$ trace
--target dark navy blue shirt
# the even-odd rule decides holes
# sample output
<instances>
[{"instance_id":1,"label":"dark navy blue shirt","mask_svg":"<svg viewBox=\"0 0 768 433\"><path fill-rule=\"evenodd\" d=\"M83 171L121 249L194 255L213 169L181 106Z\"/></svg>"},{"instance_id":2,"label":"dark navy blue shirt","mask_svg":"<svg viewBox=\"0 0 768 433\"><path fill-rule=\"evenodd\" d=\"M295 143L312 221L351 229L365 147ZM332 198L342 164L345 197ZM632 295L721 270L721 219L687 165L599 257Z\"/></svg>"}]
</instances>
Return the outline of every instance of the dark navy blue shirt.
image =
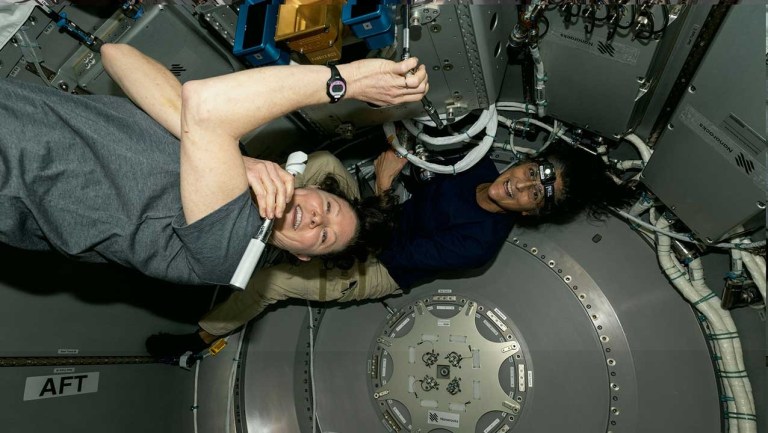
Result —
<instances>
[{"instance_id":1,"label":"dark navy blue shirt","mask_svg":"<svg viewBox=\"0 0 768 433\"><path fill-rule=\"evenodd\" d=\"M501 248L513 226L513 217L509 214L491 213L481 208L476 202L476 188L479 184L492 182L500 173L487 155L470 169L456 175L438 175L433 179L420 185L412 191L412 196L403 203L400 224L387 248L377 256L401 288L407 289L435 278L441 271L478 268L490 262Z\"/></svg>"}]
</instances>

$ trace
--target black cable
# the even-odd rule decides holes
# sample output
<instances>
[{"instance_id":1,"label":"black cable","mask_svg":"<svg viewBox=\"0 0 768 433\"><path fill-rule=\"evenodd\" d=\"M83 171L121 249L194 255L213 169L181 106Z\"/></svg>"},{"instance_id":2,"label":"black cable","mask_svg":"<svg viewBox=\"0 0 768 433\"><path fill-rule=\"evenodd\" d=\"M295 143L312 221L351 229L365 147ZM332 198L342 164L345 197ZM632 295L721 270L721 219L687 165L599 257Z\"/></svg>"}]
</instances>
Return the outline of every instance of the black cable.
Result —
<instances>
[{"instance_id":1,"label":"black cable","mask_svg":"<svg viewBox=\"0 0 768 433\"><path fill-rule=\"evenodd\" d=\"M594 10L591 6L585 13L583 17L585 21L584 25L584 29L586 34L590 34L593 32L595 25L595 21Z\"/></svg>"},{"instance_id":2,"label":"black cable","mask_svg":"<svg viewBox=\"0 0 768 433\"><path fill-rule=\"evenodd\" d=\"M576 4L570 3L565 10L566 15L563 21L566 24L573 24L577 22L581 12L582 6L581 4ZM575 6L577 7L576 14L573 13L573 8ZM571 21L574 16L576 17L576 21Z\"/></svg>"},{"instance_id":3,"label":"black cable","mask_svg":"<svg viewBox=\"0 0 768 433\"><path fill-rule=\"evenodd\" d=\"M634 30L634 39L643 40L650 40L654 34L655 28L655 23L650 3L646 2L640 7L640 12L637 19L638 23ZM646 21L645 25L639 22L644 17Z\"/></svg>"},{"instance_id":4,"label":"black cable","mask_svg":"<svg viewBox=\"0 0 768 433\"><path fill-rule=\"evenodd\" d=\"M627 11L626 5L620 5L621 16L617 24L618 28L626 30L631 28L632 24L634 23L635 15L635 5L629 5L630 15L630 19L627 25L622 25L621 23L622 19L625 15L626 9Z\"/></svg>"},{"instance_id":5,"label":"black cable","mask_svg":"<svg viewBox=\"0 0 768 433\"><path fill-rule=\"evenodd\" d=\"M548 18L546 16L542 15L539 22L544 22L546 26L543 32L542 31L538 37L540 39L544 37L548 31L550 26Z\"/></svg>"},{"instance_id":6,"label":"black cable","mask_svg":"<svg viewBox=\"0 0 768 433\"><path fill-rule=\"evenodd\" d=\"M606 5L605 10L605 15L601 18L597 17L596 10L597 12L598 6L595 6L595 14L593 15L593 19L598 22L604 22L609 16L608 5Z\"/></svg>"},{"instance_id":7,"label":"black cable","mask_svg":"<svg viewBox=\"0 0 768 433\"><path fill-rule=\"evenodd\" d=\"M667 6L665 5L661 5L662 9L663 24L660 30L653 32L652 35L659 38L661 37L668 26L669 22L669 11Z\"/></svg>"},{"instance_id":8,"label":"black cable","mask_svg":"<svg viewBox=\"0 0 768 433\"><path fill-rule=\"evenodd\" d=\"M636 31L635 36L636 39L645 40L650 40L654 34L655 26L653 15L652 13L648 13L644 15L647 20L647 25L643 27L648 27Z\"/></svg>"}]
</instances>

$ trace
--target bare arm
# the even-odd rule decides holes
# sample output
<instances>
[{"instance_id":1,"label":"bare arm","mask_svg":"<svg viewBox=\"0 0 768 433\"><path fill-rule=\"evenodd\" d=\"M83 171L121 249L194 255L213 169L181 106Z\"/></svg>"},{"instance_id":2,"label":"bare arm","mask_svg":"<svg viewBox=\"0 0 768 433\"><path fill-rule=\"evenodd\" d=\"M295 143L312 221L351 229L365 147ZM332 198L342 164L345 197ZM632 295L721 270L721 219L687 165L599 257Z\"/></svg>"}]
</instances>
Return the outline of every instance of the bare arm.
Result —
<instances>
[{"instance_id":1,"label":"bare arm","mask_svg":"<svg viewBox=\"0 0 768 433\"><path fill-rule=\"evenodd\" d=\"M374 163L376 179L375 183L376 189L376 193L380 194L390 189L394 180L408 162L407 158L400 158L391 148L379 155Z\"/></svg>"},{"instance_id":2,"label":"bare arm","mask_svg":"<svg viewBox=\"0 0 768 433\"><path fill-rule=\"evenodd\" d=\"M133 102L175 136L181 138L181 99L182 84L163 65L127 44L106 44L101 49L102 61L106 71ZM262 217L269 218L281 217L287 202L291 199L293 191L293 176L272 162L243 157L248 174L248 181L255 194Z\"/></svg>"},{"instance_id":3,"label":"bare arm","mask_svg":"<svg viewBox=\"0 0 768 433\"><path fill-rule=\"evenodd\" d=\"M191 224L235 198L248 186L246 172L238 148L239 138L246 133L278 117L305 106L329 102L325 90L330 73L328 67L308 65L304 66L274 66L243 71L213 78L185 83L182 90L181 141L181 195L186 221ZM415 57L399 63L378 59L366 59L337 67L347 82L347 97L380 105L419 101L427 91L426 72L423 65L413 74L407 74L419 63Z\"/></svg>"},{"instance_id":4,"label":"bare arm","mask_svg":"<svg viewBox=\"0 0 768 433\"><path fill-rule=\"evenodd\" d=\"M180 120L181 112L181 95L182 85L174 75L161 64L130 46L125 44L105 44L101 49L101 55L104 68L110 76L121 88L132 101L175 136L181 138Z\"/></svg>"}]
</instances>

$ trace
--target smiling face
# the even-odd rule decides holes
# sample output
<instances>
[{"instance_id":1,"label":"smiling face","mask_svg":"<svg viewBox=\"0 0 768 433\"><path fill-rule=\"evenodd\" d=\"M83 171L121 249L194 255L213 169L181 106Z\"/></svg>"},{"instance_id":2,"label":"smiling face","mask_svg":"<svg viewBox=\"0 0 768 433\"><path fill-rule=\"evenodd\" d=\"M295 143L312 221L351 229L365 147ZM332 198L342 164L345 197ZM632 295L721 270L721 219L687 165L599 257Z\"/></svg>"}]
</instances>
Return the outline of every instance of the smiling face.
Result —
<instances>
[{"instance_id":1,"label":"smiling face","mask_svg":"<svg viewBox=\"0 0 768 433\"><path fill-rule=\"evenodd\" d=\"M324 255L342 251L351 243L357 232L358 222L356 214L348 202L334 195L313 187L296 189L283 217L275 221L270 243L295 255L302 260L309 260L310 256Z\"/></svg>"},{"instance_id":2,"label":"smiling face","mask_svg":"<svg viewBox=\"0 0 768 433\"><path fill-rule=\"evenodd\" d=\"M538 163L529 161L510 167L498 176L488 188L487 193L489 199L496 205L506 211L520 213L524 215L536 214L545 205L545 191L540 179ZM559 167L555 166L556 178L555 185L555 198L559 199L563 192L562 173Z\"/></svg>"}]
</instances>

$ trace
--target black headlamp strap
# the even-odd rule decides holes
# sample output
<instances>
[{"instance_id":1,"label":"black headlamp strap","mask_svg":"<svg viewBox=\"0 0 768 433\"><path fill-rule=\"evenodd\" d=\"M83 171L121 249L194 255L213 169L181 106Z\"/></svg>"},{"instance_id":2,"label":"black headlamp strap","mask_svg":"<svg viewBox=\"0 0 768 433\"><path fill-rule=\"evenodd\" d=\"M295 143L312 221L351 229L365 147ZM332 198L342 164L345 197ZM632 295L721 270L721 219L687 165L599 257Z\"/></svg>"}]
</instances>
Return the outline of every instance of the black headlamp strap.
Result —
<instances>
[{"instance_id":1,"label":"black headlamp strap","mask_svg":"<svg viewBox=\"0 0 768 433\"><path fill-rule=\"evenodd\" d=\"M544 210L545 212L549 210L554 203L556 172L553 164L547 160L543 159L537 159L536 162L539 167L539 174L541 183L544 188L545 197Z\"/></svg>"}]
</instances>

